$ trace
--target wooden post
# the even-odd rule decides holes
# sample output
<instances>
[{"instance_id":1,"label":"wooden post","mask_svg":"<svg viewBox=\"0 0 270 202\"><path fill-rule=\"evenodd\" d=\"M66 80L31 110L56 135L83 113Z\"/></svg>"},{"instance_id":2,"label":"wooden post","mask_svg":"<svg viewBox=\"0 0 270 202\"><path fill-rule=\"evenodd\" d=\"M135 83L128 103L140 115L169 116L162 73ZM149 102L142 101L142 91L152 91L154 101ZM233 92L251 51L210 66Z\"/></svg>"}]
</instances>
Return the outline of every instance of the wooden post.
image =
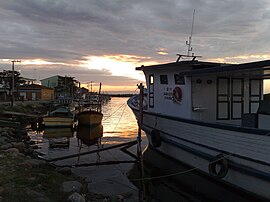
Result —
<instances>
[{"instance_id":1,"label":"wooden post","mask_svg":"<svg viewBox=\"0 0 270 202\"><path fill-rule=\"evenodd\" d=\"M145 186L143 178L144 178L144 169L143 158L141 146L141 132L143 120L143 103L144 91L144 87L141 82L139 86L140 91L139 102L139 112L138 129L138 133L137 142L138 140L137 147L137 153L139 161L140 170L142 181L141 179L142 193L142 200L146 199L145 198Z\"/></svg>"}]
</instances>

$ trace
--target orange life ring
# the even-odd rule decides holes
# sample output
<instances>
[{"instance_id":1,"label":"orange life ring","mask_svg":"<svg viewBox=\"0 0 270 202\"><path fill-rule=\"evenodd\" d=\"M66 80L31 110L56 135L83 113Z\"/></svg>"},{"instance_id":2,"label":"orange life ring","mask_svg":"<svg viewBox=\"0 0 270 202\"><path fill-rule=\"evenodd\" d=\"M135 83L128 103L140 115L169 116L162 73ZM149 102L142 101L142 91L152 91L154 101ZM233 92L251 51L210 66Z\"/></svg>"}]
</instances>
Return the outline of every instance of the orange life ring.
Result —
<instances>
[{"instance_id":1,"label":"orange life ring","mask_svg":"<svg viewBox=\"0 0 270 202\"><path fill-rule=\"evenodd\" d=\"M175 87L173 90L173 97L172 97L174 102L181 102L183 97L183 93L180 87Z\"/></svg>"}]
</instances>

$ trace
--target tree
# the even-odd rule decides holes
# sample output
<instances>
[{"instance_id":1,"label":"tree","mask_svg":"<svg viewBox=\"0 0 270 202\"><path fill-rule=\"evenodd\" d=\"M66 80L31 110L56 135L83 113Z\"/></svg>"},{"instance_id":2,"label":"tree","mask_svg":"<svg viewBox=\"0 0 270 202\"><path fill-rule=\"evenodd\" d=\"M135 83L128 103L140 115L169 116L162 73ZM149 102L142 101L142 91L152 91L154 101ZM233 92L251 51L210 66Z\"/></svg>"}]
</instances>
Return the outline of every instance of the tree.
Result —
<instances>
[{"instance_id":1,"label":"tree","mask_svg":"<svg viewBox=\"0 0 270 202\"><path fill-rule=\"evenodd\" d=\"M2 83L7 90L8 88L11 93L12 85L12 71L10 70L3 70L3 72L0 72L0 83ZM14 88L18 87L20 85L24 84L26 81L21 77L20 76L20 72L18 71L14 71Z\"/></svg>"}]
</instances>

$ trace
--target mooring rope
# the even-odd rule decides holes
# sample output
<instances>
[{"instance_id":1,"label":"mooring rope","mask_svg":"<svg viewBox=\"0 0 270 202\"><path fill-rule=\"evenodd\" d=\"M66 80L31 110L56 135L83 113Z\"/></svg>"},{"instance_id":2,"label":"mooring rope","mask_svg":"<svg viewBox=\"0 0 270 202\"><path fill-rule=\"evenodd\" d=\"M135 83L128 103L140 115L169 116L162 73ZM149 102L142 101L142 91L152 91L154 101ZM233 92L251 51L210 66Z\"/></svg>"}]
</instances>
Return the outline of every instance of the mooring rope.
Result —
<instances>
[{"instance_id":1,"label":"mooring rope","mask_svg":"<svg viewBox=\"0 0 270 202\"><path fill-rule=\"evenodd\" d=\"M185 174L191 172L195 170L198 170L200 167L205 166L211 164L213 164L219 161L227 158L231 156L236 153L231 153L227 154L213 161L212 161L208 164L202 164L196 167L194 167L190 169L183 171L173 173L164 175L157 176L151 177L140 178L128 179L131 181L135 181L152 180L166 178L174 176L179 175ZM268 133L263 136L269 136L270 134L270 132L268 132Z\"/></svg>"}]
</instances>

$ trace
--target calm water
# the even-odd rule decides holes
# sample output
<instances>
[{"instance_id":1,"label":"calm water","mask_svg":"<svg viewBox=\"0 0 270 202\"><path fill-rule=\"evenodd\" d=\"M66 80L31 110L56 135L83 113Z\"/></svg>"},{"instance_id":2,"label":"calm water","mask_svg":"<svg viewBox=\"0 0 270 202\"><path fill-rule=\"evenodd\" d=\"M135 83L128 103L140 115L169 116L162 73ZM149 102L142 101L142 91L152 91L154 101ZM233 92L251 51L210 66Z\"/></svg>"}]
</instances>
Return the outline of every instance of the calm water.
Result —
<instances>
[{"instance_id":1,"label":"calm water","mask_svg":"<svg viewBox=\"0 0 270 202\"><path fill-rule=\"evenodd\" d=\"M155 177L160 176L160 178L149 180L145 180L143 184L138 180L141 176L137 164L133 163L125 163L110 165L88 166L98 162L119 161L133 161L133 158L118 149L114 149L76 157L54 162L59 166L70 166L74 173L85 178L88 183L88 190L94 192L112 196L119 195L123 195L126 201L139 201L143 198L147 201L230 201L257 201L259 200L213 181L210 179L194 172L182 175L173 175L173 177L164 177L167 175L190 169L146 147L148 142L143 132L142 147L145 149L144 154L144 173L145 177ZM126 103L127 98L113 98L103 106L103 131L102 146L106 147L120 143L136 140L137 136L137 122L132 112ZM77 132L73 132L69 130L58 129L60 130L48 130L39 134L35 132L30 132L31 139L36 141L39 147L38 152L44 155L44 158L53 158L72 154L76 154L97 149L97 145L88 145L77 138ZM129 149L132 153L136 154L136 145ZM55 147L56 144L61 144L60 147Z\"/></svg>"}]
</instances>

